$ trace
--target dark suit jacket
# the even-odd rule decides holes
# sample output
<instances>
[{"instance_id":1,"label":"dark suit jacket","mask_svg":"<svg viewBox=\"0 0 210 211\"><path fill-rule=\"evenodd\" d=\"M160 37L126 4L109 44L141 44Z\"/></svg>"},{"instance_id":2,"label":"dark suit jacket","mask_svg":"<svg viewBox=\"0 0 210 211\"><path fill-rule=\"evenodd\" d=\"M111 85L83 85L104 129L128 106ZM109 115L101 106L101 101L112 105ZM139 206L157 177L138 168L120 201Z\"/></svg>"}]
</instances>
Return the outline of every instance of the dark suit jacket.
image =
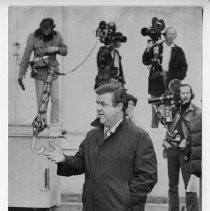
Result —
<instances>
[{"instance_id":1,"label":"dark suit jacket","mask_svg":"<svg viewBox=\"0 0 210 211\"><path fill-rule=\"evenodd\" d=\"M154 95L159 95L164 94L165 90L163 82L163 78L160 74L162 70L161 64L162 64L163 43L159 43L159 56L158 60L160 64L154 64L152 61L153 56L154 58L153 46L147 53L145 49L145 51L142 58L143 64L146 65L155 65L155 69L158 71L152 71L152 66L151 66L148 81L148 93ZM167 82L167 86L168 88L168 84L171 80L176 79L183 80L186 76L187 69L188 65L187 65L185 56L184 52L181 47L180 47L176 45L172 47L171 56L169 63L168 77Z\"/></svg>"},{"instance_id":2,"label":"dark suit jacket","mask_svg":"<svg viewBox=\"0 0 210 211\"><path fill-rule=\"evenodd\" d=\"M63 164L58 164L58 175L67 176L76 175L84 173L85 175L85 182L83 188L83 194L82 198L83 204L83 211L88 211L92 210L101 211L127 211L134 206L145 202L148 194L153 188L157 181L157 162L153 144L149 136L145 131L124 119L120 124L114 133L105 140L104 137L104 130L102 126L97 127L89 132L84 140L81 144L78 151L75 156L66 156L65 163Z\"/></svg>"}]
</instances>

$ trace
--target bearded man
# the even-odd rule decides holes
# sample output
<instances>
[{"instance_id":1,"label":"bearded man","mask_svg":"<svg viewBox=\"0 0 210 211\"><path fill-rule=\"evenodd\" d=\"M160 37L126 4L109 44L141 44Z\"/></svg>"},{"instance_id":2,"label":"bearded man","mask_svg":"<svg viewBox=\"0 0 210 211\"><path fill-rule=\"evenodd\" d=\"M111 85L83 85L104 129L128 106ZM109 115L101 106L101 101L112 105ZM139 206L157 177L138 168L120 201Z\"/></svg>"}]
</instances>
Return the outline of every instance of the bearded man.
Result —
<instances>
[{"instance_id":1,"label":"bearded man","mask_svg":"<svg viewBox=\"0 0 210 211\"><path fill-rule=\"evenodd\" d=\"M190 158L190 146L191 142L190 137L191 133L189 125L194 117L201 115L201 109L199 108L191 102L194 97L194 94L190 85L186 84L181 84L179 92L179 100L180 102L177 106L174 112L172 122L169 126L167 131L166 136L163 142L164 150L164 157L167 157L168 168L169 188L169 211L179 211L179 194L178 190L179 180L179 173L181 168L182 177L184 181L185 189L187 188L191 174L189 170ZM187 210L194 211L199 211L197 196L196 192L186 192L186 204Z\"/></svg>"}]
</instances>

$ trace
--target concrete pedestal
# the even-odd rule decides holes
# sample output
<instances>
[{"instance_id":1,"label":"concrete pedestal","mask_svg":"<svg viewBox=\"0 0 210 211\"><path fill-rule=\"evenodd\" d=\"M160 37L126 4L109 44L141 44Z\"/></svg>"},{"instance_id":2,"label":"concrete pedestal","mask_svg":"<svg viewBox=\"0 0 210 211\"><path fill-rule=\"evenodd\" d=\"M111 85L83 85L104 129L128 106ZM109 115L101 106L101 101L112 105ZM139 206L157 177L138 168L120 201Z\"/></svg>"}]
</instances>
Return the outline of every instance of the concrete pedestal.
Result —
<instances>
[{"instance_id":1,"label":"concrete pedestal","mask_svg":"<svg viewBox=\"0 0 210 211\"><path fill-rule=\"evenodd\" d=\"M8 151L9 154L8 159L8 207L25 207L44 208L48 208L60 204L60 183L59 178L56 173L57 169L57 165L50 161L42 154L35 154L32 150L31 146L32 140L32 126L9 126ZM46 149L50 149L49 145L49 141L54 140L58 146L62 138L55 134L51 135L49 130L47 130L38 137L37 142L37 147L42 144Z\"/></svg>"}]
</instances>

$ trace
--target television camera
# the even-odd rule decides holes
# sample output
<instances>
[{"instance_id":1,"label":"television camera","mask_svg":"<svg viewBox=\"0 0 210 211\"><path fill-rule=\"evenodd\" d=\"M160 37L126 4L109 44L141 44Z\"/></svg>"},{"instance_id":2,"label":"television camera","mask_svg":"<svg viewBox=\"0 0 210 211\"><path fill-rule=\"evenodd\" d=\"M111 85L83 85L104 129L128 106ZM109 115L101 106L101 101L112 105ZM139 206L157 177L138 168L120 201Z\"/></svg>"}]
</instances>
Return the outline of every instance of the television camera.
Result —
<instances>
[{"instance_id":1,"label":"television camera","mask_svg":"<svg viewBox=\"0 0 210 211\"><path fill-rule=\"evenodd\" d=\"M111 37L111 34L115 32L116 32L116 26L115 22L111 21L113 22L106 23L105 21L100 21L99 25L96 31L96 37L99 37L100 42L105 44L106 45L107 45Z\"/></svg>"},{"instance_id":2,"label":"television camera","mask_svg":"<svg viewBox=\"0 0 210 211\"><path fill-rule=\"evenodd\" d=\"M141 30L142 37L143 36L148 36L152 39L149 41L153 41L154 44L161 39L161 35L165 33L161 33L165 28L165 22L161 19L156 18L158 17L153 17L152 20L152 26L148 28L144 27Z\"/></svg>"},{"instance_id":3,"label":"television camera","mask_svg":"<svg viewBox=\"0 0 210 211\"><path fill-rule=\"evenodd\" d=\"M96 37L99 37L100 42L105 44L106 45L111 44L109 43L115 40L119 40L121 42L125 42L127 41L127 37L122 34L121 32L117 32L116 30L116 26L115 22L111 21L113 22L106 23L105 21L100 21L99 25L96 31Z\"/></svg>"},{"instance_id":4,"label":"television camera","mask_svg":"<svg viewBox=\"0 0 210 211\"><path fill-rule=\"evenodd\" d=\"M158 41L161 40L161 36L162 34L164 35L166 34L161 32L165 29L165 22L161 19L156 18L158 17L153 17L152 20L152 26L148 28L142 28L141 31L142 36L149 36L151 39L148 40L149 46L153 47L153 57L151 61L151 71L155 72L163 70L162 69L162 67L160 63L161 57L162 57L159 52L159 46Z\"/></svg>"},{"instance_id":5,"label":"television camera","mask_svg":"<svg viewBox=\"0 0 210 211\"><path fill-rule=\"evenodd\" d=\"M159 97L155 98L152 98L148 99L148 103L150 104L154 104L156 111L158 117L163 125L166 126L170 123L172 122L173 114L173 110L177 105L179 102L179 89L181 82L181 81L177 79L173 79L168 85L169 89Z\"/></svg>"}]
</instances>

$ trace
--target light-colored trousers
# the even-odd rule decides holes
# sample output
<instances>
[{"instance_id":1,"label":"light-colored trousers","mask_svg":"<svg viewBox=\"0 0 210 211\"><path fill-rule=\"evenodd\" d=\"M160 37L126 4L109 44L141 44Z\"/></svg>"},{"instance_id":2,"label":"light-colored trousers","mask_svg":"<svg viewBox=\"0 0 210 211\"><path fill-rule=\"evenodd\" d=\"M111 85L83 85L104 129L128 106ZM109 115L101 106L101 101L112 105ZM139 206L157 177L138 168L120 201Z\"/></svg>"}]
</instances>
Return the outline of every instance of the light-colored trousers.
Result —
<instances>
[{"instance_id":1,"label":"light-colored trousers","mask_svg":"<svg viewBox=\"0 0 210 211\"><path fill-rule=\"evenodd\" d=\"M51 93L50 97L52 105L51 107L50 116L50 123L53 124L59 124L60 122L60 105L59 88L59 84L58 79L54 80L53 80L52 84ZM37 101L37 110L39 110L39 103L41 96L44 83L44 81L37 79L35 79L35 85ZM46 116L47 118L47 113Z\"/></svg>"}]
</instances>

